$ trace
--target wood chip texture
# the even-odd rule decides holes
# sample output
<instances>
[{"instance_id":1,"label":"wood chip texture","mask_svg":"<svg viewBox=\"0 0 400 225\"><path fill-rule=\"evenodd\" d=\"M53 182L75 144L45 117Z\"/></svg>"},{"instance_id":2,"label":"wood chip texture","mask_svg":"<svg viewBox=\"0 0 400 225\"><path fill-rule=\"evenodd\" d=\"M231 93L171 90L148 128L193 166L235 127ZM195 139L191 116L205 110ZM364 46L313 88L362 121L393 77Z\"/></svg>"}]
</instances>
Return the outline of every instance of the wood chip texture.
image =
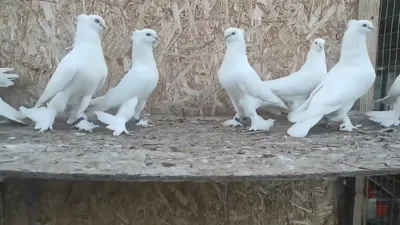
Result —
<instances>
[{"instance_id":1,"label":"wood chip texture","mask_svg":"<svg viewBox=\"0 0 400 225\"><path fill-rule=\"evenodd\" d=\"M153 114L198 115L213 115L232 112L232 106L227 96L218 83L217 74L225 49L223 38L223 32L226 28L234 26L246 29L247 33L248 51L249 60L263 80L285 76L299 69L305 59L311 40L320 36L326 40L327 63L330 68L338 59L341 39L347 20L357 18L357 0L245 0L241 1L197 0L193 1L183 0L160 0L154 1L132 0L51 0L41 1L5 0L0 2L0 67L14 67L21 76L16 85L7 89L2 89L0 95L14 106L32 106L44 88L59 62L71 48L74 36L76 16L82 13L102 15L109 28L103 39L103 46L109 70L109 77L101 93L116 85L122 77L130 68L132 43L130 37L132 30L148 27L155 29L162 40L154 50L160 73L160 80L157 88L146 105L146 111Z\"/></svg>"}]
</instances>

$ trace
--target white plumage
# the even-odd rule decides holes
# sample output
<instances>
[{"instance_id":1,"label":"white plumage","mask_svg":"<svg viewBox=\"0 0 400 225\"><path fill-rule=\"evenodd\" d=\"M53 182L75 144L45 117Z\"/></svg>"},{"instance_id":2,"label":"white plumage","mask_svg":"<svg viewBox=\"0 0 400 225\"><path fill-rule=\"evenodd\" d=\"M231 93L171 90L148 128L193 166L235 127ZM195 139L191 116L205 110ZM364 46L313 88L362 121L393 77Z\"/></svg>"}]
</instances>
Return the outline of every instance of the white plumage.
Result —
<instances>
[{"instance_id":1,"label":"white plumage","mask_svg":"<svg viewBox=\"0 0 400 225\"><path fill-rule=\"evenodd\" d=\"M371 111L366 113L366 114L369 118L369 119L386 127L394 126L398 126L400 123L399 119L400 115L400 74L395 80L391 86L386 96L384 98L374 101L377 103L383 103L392 105L392 110L386 111Z\"/></svg>"},{"instance_id":2,"label":"white plumage","mask_svg":"<svg viewBox=\"0 0 400 225\"><path fill-rule=\"evenodd\" d=\"M366 42L367 34L374 28L371 22L367 20L352 20L348 22L347 29L342 40L341 53L339 61L329 72L315 90L311 93L309 98L295 111L289 117L289 121L296 123L286 131L290 136L299 137L305 137L311 128L321 120L324 116L331 121L341 121L340 130L351 131L356 127L351 122L348 113L357 99L366 94L375 81L375 71L368 55Z\"/></svg>"},{"instance_id":3,"label":"white plumage","mask_svg":"<svg viewBox=\"0 0 400 225\"><path fill-rule=\"evenodd\" d=\"M239 122L242 117L250 117L251 121L251 126L249 130L269 130L274 124L274 119L265 120L257 114L256 109L263 105L270 105L287 110L287 108L282 100L277 97L268 87L263 86L262 81L256 72L249 63L247 56L244 30L236 28L229 28L225 31L224 35L227 47L223 61L218 73L218 78L221 85L225 90L229 96L236 111L236 114L233 119L224 122L224 126L239 126L243 125Z\"/></svg>"},{"instance_id":4,"label":"white plumage","mask_svg":"<svg viewBox=\"0 0 400 225\"><path fill-rule=\"evenodd\" d=\"M288 76L272 80L263 81L264 84L270 88L272 92L285 102L285 104L289 107L290 111L292 111L299 107L302 103L306 101L312 91L318 86L322 79L327 73L327 70L325 52L324 48L325 42L322 38L318 38L313 40L306 58L306 60L302 67L297 71L293 73Z\"/></svg>"},{"instance_id":5,"label":"white plumage","mask_svg":"<svg viewBox=\"0 0 400 225\"><path fill-rule=\"evenodd\" d=\"M12 74L8 73L8 74L6 73L14 70L14 68L0 68L0 87L8 87L14 85L14 83L13 81L18 78L19 78L19 75L15 74Z\"/></svg>"},{"instance_id":6,"label":"white plumage","mask_svg":"<svg viewBox=\"0 0 400 225\"><path fill-rule=\"evenodd\" d=\"M133 49L132 56L132 67L128 72L121 80L117 86L111 89L103 96L91 100L90 109L95 111L100 121L108 125L107 128L114 131L112 135L119 136L122 132L129 133L126 129L125 124L133 117L138 126L149 126L146 120L139 120L139 116L145 105L148 98L156 87L159 78L159 74L153 52L153 45L158 41L158 37L155 31L151 29L143 29L132 32ZM118 112L115 116L107 113L103 112L116 107L120 107Z\"/></svg>"},{"instance_id":7,"label":"white plumage","mask_svg":"<svg viewBox=\"0 0 400 225\"><path fill-rule=\"evenodd\" d=\"M67 123L71 124L81 117L86 118L84 112L88 106L93 95L97 91L102 87L105 82L108 71L103 54L100 35L106 27L105 22L99 15L88 15L82 14L77 17L77 28L73 50L62 59L48 83L44 91L37 102L34 108L28 109L21 107L20 110L29 118L35 122L35 128L42 132L49 129L53 130L52 126L57 114L65 111L68 102L79 103L74 105L69 119ZM76 125L80 129L86 129L80 125L89 123L85 120ZM43 106L47 102L47 107Z\"/></svg>"},{"instance_id":8,"label":"white plumage","mask_svg":"<svg viewBox=\"0 0 400 225\"><path fill-rule=\"evenodd\" d=\"M19 111L18 111L11 106L0 98L0 116L1 116L19 123L24 124L25 124L22 120L22 116ZM5 88L13 85L14 84L13 80L17 79L19 76L16 74L8 74L5 72L9 72L15 69L11 68L0 68L0 87L5 87Z\"/></svg>"}]
</instances>

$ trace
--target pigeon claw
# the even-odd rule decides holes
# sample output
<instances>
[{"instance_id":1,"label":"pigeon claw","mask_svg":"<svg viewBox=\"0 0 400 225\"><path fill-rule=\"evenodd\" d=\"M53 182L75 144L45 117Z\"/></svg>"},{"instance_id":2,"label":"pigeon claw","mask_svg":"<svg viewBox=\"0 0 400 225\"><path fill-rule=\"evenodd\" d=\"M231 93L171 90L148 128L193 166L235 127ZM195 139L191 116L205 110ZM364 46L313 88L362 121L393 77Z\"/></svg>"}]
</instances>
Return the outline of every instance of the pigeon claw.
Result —
<instances>
[{"instance_id":1,"label":"pigeon claw","mask_svg":"<svg viewBox=\"0 0 400 225\"><path fill-rule=\"evenodd\" d=\"M93 129L98 127L100 126L86 120L81 120L79 123L74 126L74 128L78 129L80 131L84 131L92 133Z\"/></svg>"},{"instance_id":2,"label":"pigeon claw","mask_svg":"<svg viewBox=\"0 0 400 225\"><path fill-rule=\"evenodd\" d=\"M257 121L252 121L252 124L250 128L249 127L249 131L267 131L274 125L274 121L276 120L270 119L266 120L260 119L255 120Z\"/></svg>"},{"instance_id":3,"label":"pigeon claw","mask_svg":"<svg viewBox=\"0 0 400 225\"><path fill-rule=\"evenodd\" d=\"M127 135L131 134L128 132L130 131L127 131L126 129L122 131L119 131L117 130L113 132L113 136L118 136L122 134L123 133Z\"/></svg>"},{"instance_id":4,"label":"pigeon claw","mask_svg":"<svg viewBox=\"0 0 400 225\"><path fill-rule=\"evenodd\" d=\"M38 130L39 133L43 133L47 131L51 131L54 132L53 127L51 126L43 126L35 125L34 130Z\"/></svg>"},{"instance_id":5,"label":"pigeon claw","mask_svg":"<svg viewBox=\"0 0 400 225\"><path fill-rule=\"evenodd\" d=\"M140 121L136 123L136 126L145 127L154 127L154 125L150 124L149 125L147 120L145 120L141 119Z\"/></svg>"},{"instance_id":6,"label":"pigeon claw","mask_svg":"<svg viewBox=\"0 0 400 225\"><path fill-rule=\"evenodd\" d=\"M361 128L361 124L359 124L355 126L350 123L342 123L340 126L340 131L345 131L350 132L354 130L355 128L357 131L360 126Z\"/></svg>"},{"instance_id":7,"label":"pigeon claw","mask_svg":"<svg viewBox=\"0 0 400 225\"><path fill-rule=\"evenodd\" d=\"M228 120L223 123L223 126L228 127L230 126L233 127L243 126L244 125L235 119L237 118L229 120Z\"/></svg>"}]
</instances>

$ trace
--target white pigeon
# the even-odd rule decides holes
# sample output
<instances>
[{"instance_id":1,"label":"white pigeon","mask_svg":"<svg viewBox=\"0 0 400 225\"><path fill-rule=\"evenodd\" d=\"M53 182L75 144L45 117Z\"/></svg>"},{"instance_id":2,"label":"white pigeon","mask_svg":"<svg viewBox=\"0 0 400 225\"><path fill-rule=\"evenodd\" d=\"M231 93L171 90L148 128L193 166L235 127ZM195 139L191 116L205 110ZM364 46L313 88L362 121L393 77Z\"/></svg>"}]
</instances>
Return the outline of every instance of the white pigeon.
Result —
<instances>
[{"instance_id":1,"label":"white pigeon","mask_svg":"<svg viewBox=\"0 0 400 225\"><path fill-rule=\"evenodd\" d=\"M106 28L104 19L97 15L90 15L82 14L77 17L77 26L73 50L62 59L48 83L44 91L37 102L34 108L27 109L24 107L19 108L26 116L35 122L35 128L42 132L49 130L53 130L52 126L57 114L65 111L68 102L80 103L73 106L72 113L67 123L71 124L80 118L85 118L76 125L76 128L90 131L95 126L86 120L84 112L88 106L93 95L96 92L103 86L107 77L108 69L104 57L101 42L101 34ZM47 107L43 106L47 102Z\"/></svg>"},{"instance_id":2,"label":"white pigeon","mask_svg":"<svg viewBox=\"0 0 400 225\"><path fill-rule=\"evenodd\" d=\"M1 116L19 123L24 124L25 124L22 120L22 116L19 111L18 111L11 106L0 98L0 116ZM13 85L15 83L12 81L19 77L17 74L9 74L5 73L14 70L13 68L0 68L0 87L8 87Z\"/></svg>"},{"instance_id":3,"label":"white pigeon","mask_svg":"<svg viewBox=\"0 0 400 225\"><path fill-rule=\"evenodd\" d=\"M285 102L285 104L289 107L290 111L292 111L299 107L302 103L306 101L312 91L318 86L322 79L327 73L326 59L324 50L325 40L321 38L314 39L312 42L304 64L297 72L293 73L288 76L272 80L263 81L264 84L270 88L272 92Z\"/></svg>"},{"instance_id":4,"label":"white pigeon","mask_svg":"<svg viewBox=\"0 0 400 225\"><path fill-rule=\"evenodd\" d=\"M123 132L128 134L125 124L133 117L135 121L136 125L145 127L150 126L147 121L148 120L139 119L140 114L144 107L148 98L156 87L159 78L159 74L153 52L153 47L155 43L159 41L157 34L153 29L143 29L132 32L133 49L132 54L132 67L128 72L121 80L117 86L109 90L104 96L92 99L91 101L89 110L94 110L99 120L104 123L108 124L107 128L114 131L112 135L117 136ZM118 112L115 116L107 113L103 112L116 107L120 107Z\"/></svg>"},{"instance_id":5,"label":"white pigeon","mask_svg":"<svg viewBox=\"0 0 400 225\"><path fill-rule=\"evenodd\" d=\"M267 131L274 125L274 119L265 120L257 114L256 109L262 105L268 106L269 105L287 110L288 109L282 100L277 97L269 88L263 86L263 83L257 73L249 63L246 51L245 34L244 30L237 28L228 28L224 34L225 41L227 46L224 58L218 73L218 79L223 89L227 92L236 111L236 114L233 119L225 121L222 125L227 126L241 126L240 119L244 117L250 117L251 121L251 127L248 129L252 131L262 130Z\"/></svg>"},{"instance_id":6,"label":"white pigeon","mask_svg":"<svg viewBox=\"0 0 400 225\"><path fill-rule=\"evenodd\" d=\"M347 25L347 29L342 40L341 53L339 61L329 72L315 90L311 93L309 98L296 110L290 115L289 120L295 124L286 131L290 136L297 137L305 137L311 128L321 120L325 116L332 121L341 121L340 130L345 131L351 131L356 128L351 122L348 113L353 106L356 100L366 94L374 82L376 77L374 68L369 58L366 42L367 34L374 29L373 24L367 20L350 20Z\"/></svg>"},{"instance_id":7,"label":"white pigeon","mask_svg":"<svg viewBox=\"0 0 400 225\"><path fill-rule=\"evenodd\" d=\"M395 126L399 126L400 124L400 119L399 121L400 113L400 76L399 74L391 86L387 94L387 96L381 99L374 101L377 103L383 103L392 105L392 110L386 111L371 111L366 113L370 120L380 124L385 127Z\"/></svg>"}]
</instances>

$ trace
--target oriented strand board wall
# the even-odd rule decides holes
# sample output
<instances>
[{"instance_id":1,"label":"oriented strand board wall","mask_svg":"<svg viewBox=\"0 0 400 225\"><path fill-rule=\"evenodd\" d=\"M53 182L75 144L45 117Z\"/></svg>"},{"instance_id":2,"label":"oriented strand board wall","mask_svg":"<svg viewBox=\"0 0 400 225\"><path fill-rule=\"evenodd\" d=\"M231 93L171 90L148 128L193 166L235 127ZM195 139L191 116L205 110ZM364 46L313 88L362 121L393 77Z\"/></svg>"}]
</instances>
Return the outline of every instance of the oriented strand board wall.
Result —
<instances>
[{"instance_id":1,"label":"oriented strand board wall","mask_svg":"<svg viewBox=\"0 0 400 225\"><path fill-rule=\"evenodd\" d=\"M241 182L224 184L216 183L138 183L94 182L40 181L38 187L40 192L34 205L37 210L32 219L39 225L168 225L286 225L290 224L299 225L332 225L337 224L335 201L337 195L335 191L335 180L306 180L308 181L260 182ZM20 188L31 189L33 187L25 183L11 181L6 184L8 192L6 196L6 225L23 225L28 224L28 211L22 203L23 195Z\"/></svg>"},{"instance_id":2,"label":"oriented strand board wall","mask_svg":"<svg viewBox=\"0 0 400 225\"><path fill-rule=\"evenodd\" d=\"M130 31L139 28L149 27L157 30L162 41L155 50L161 77L157 88L147 105L146 111L151 113L209 115L232 112L232 107L227 97L218 84L216 73L224 55L223 31L230 26L237 26L247 29L248 37L248 53L250 60L263 80L287 75L300 67L304 60L310 40L319 37L325 38L327 42L326 48L329 68L338 58L340 39L347 21L357 15L357 0L231 0L159 0L155 1L135 0L45 0L41 1L8 0L0 2L0 24L1 36L0 67L15 67L22 78L15 87L11 88L7 96L3 88L1 95L14 106L22 104L31 105L36 101L59 61L67 52L73 41L75 17L82 12L102 15L110 28L103 45L110 72L105 89L113 87L130 67L131 51Z\"/></svg>"}]
</instances>

